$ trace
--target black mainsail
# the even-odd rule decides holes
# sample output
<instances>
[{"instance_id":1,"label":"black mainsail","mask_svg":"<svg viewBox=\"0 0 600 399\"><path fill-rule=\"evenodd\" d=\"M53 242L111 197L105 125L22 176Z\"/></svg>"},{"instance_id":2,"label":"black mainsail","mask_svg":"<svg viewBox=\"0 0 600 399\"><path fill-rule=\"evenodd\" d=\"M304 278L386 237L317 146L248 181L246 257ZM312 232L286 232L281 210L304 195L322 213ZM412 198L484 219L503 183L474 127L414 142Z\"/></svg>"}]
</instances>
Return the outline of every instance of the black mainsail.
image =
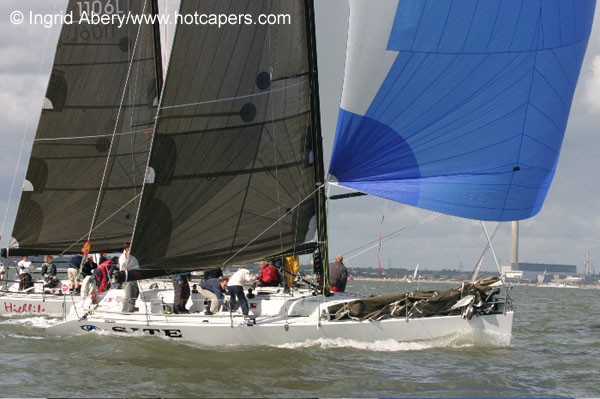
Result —
<instances>
[{"instance_id":1,"label":"black mainsail","mask_svg":"<svg viewBox=\"0 0 600 399\"><path fill-rule=\"evenodd\" d=\"M321 211L319 182L323 182L322 157L316 95L316 59L310 56L314 42L314 24L312 20L312 1L298 0L219 0L197 1L182 0L180 15L245 15L246 20L222 25L180 24L176 32L156 126L148 170L154 181L145 185L131 249L144 269L197 270L230 264L239 264L282 253L292 252L302 244L315 238L317 209ZM265 25L258 24L260 15L290 15L288 23Z\"/></svg>"},{"instance_id":2,"label":"black mainsail","mask_svg":"<svg viewBox=\"0 0 600 399\"><path fill-rule=\"evenodd\" d=\"M116 18L112 24L93 24L92 14L148 15L158 11L151 0L133 0L103 3L70 0L66 12L74 14L74 24L63 24L45 100L34 142L9 249L7 255L72 253L80 251L81 246L89 237L94 251L116 250L131 237L142 188L157 107L159 86L156 59L160 60L155 44L155 32L152 24L127 22L121 26Z\"/></svg>"}]
</instances>

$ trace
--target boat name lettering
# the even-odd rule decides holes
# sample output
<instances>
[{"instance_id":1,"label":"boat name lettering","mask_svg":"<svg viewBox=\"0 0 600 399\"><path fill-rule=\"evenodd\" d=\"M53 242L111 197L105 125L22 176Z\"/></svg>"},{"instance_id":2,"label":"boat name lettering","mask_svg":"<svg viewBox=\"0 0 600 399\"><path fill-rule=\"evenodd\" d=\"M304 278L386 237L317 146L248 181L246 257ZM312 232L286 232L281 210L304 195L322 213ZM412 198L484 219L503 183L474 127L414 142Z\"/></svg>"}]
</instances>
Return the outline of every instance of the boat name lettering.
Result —
<instances>
[{"instance_id":1,"label":"boat name lettering","mask_svg":"<svg viewBox=\"0 0 600 399\"><path fill-rule=\"evenodd\" d=\"M46 310L42 305L38 304L27 303L20 305L21 306L8 302L4 302L4 308L6 312L11 313L44 313Z\"/></svg>"},{"instance_id":2,"label":"boat name lettering","mask_svg":"<svg viewBox=\"0 0 600 399\"><path fill-rule=\"evenodd\" d=\"M175 329L164 329L142 328L132 328L116 326L111 328L114 332L125 333L142 331L144 333L148 335L160 335L164 334L166 337L175 338L180 338L183 336L181 330Z\"/></svg>"}]
</instances>

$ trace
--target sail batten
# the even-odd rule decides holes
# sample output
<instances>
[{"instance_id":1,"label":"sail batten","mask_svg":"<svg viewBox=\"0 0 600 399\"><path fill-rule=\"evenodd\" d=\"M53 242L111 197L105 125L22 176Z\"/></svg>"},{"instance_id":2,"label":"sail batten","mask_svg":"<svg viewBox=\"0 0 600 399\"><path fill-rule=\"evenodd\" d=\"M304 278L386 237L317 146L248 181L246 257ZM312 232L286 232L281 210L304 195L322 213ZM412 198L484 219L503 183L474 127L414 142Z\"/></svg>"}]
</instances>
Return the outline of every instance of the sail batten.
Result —
<instances>
[{"instance_id":1,"label":"sail batten","mask_svg":"<svg viewBox=\"0 0 600 399\"><path fill-rule=\"evenodd\" d=\"M385 0L373 8L378 20L364 12L373 5L366 0L351 0L350 21L345 80L333 153L329 172L341 186L430 210L473 219L507 221L527 218L539 213L554 174L574 93L593 20L595 0L549 2L540 0L452 1Z\"/></svg>"}]
</instances>

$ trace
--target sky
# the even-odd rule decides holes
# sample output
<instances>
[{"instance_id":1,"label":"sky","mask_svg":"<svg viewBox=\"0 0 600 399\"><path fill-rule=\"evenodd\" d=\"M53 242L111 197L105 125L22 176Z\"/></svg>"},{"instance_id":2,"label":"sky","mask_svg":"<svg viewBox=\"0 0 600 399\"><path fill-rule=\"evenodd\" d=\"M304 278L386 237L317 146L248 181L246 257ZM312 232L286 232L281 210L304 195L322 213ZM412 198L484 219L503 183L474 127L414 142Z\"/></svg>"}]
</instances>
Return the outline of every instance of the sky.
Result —
<instances>
[{"instance_id":1,"label":"sky","mask_svg":"<svg viewBox=\"0 0 600 399\"><path fill-rule=\"evenodd\" d=\"M600 13L597 11L591 38L575 96L556 174L541 212L534 217L520 222L519 261L527 262L577 265L580 273L588 251L592 267L600 272L600 107ZM330 254L344 254L346 265L357 267L399 267L413 269L418 262L420 269L440 269L473 270L487 243L479 222L442 215L436 216L430 212L369 196L331 202L328 219ZM66 9L67 0L1 0L0 10L0 246L5 247L10 235L31 145L35 132L48 79L60 26L45 27L24 22L18 26L10 21L11 14L17 11L55 15ZM343 81L348 14L348 0L315 0L322 124L325 154L330 154L332 146ZM501 266L510 262L510 223L503 223L494 240L494 252ZM164 10L172 13L177 7L178 0L159 0ZM496 262L489 252L485 259L483 270L496 271ZM486 226L490 234L497 224L487 221ZM380 235L394 237L377 242ZM335 187L331 193L344 192ZM173 36L169 30L167 40ZM326 155L326 168L330 157Z\"/></svg>"}]
</instances>

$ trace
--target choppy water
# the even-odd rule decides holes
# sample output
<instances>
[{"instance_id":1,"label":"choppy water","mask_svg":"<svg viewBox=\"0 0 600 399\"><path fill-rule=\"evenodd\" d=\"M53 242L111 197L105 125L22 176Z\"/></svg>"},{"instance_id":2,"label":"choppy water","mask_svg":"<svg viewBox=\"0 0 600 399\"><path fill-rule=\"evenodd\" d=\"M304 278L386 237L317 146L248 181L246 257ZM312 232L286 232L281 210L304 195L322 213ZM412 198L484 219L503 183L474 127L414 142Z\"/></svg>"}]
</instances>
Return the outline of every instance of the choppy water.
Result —
<instances>
[{"instance_id":1,"label":"choppy water","mask_svg":"<svg viewBox=\"0 0 600 399\"><path fill-rule=\"evenodd\" d=\"M514 324L512 346L508 348L484 348L457 341L443 340L428 344L416 343L376 342L368 344L337 340L320 341L285 347L239 347L207 348L157 337L96 335L92 334L68 338L46 337L43 328L54 321L39 317L12 319L0 318L0 397L351 397L600 397L600 300L600 290L552 288L515 287L512 294L517 308ZM365 294L398 290L398 282L353 281L348 284L348 290ZM399 289L416 288L405 283ZM421 285L426 289L443 287Z\"/></svg>"}]
</instances>

